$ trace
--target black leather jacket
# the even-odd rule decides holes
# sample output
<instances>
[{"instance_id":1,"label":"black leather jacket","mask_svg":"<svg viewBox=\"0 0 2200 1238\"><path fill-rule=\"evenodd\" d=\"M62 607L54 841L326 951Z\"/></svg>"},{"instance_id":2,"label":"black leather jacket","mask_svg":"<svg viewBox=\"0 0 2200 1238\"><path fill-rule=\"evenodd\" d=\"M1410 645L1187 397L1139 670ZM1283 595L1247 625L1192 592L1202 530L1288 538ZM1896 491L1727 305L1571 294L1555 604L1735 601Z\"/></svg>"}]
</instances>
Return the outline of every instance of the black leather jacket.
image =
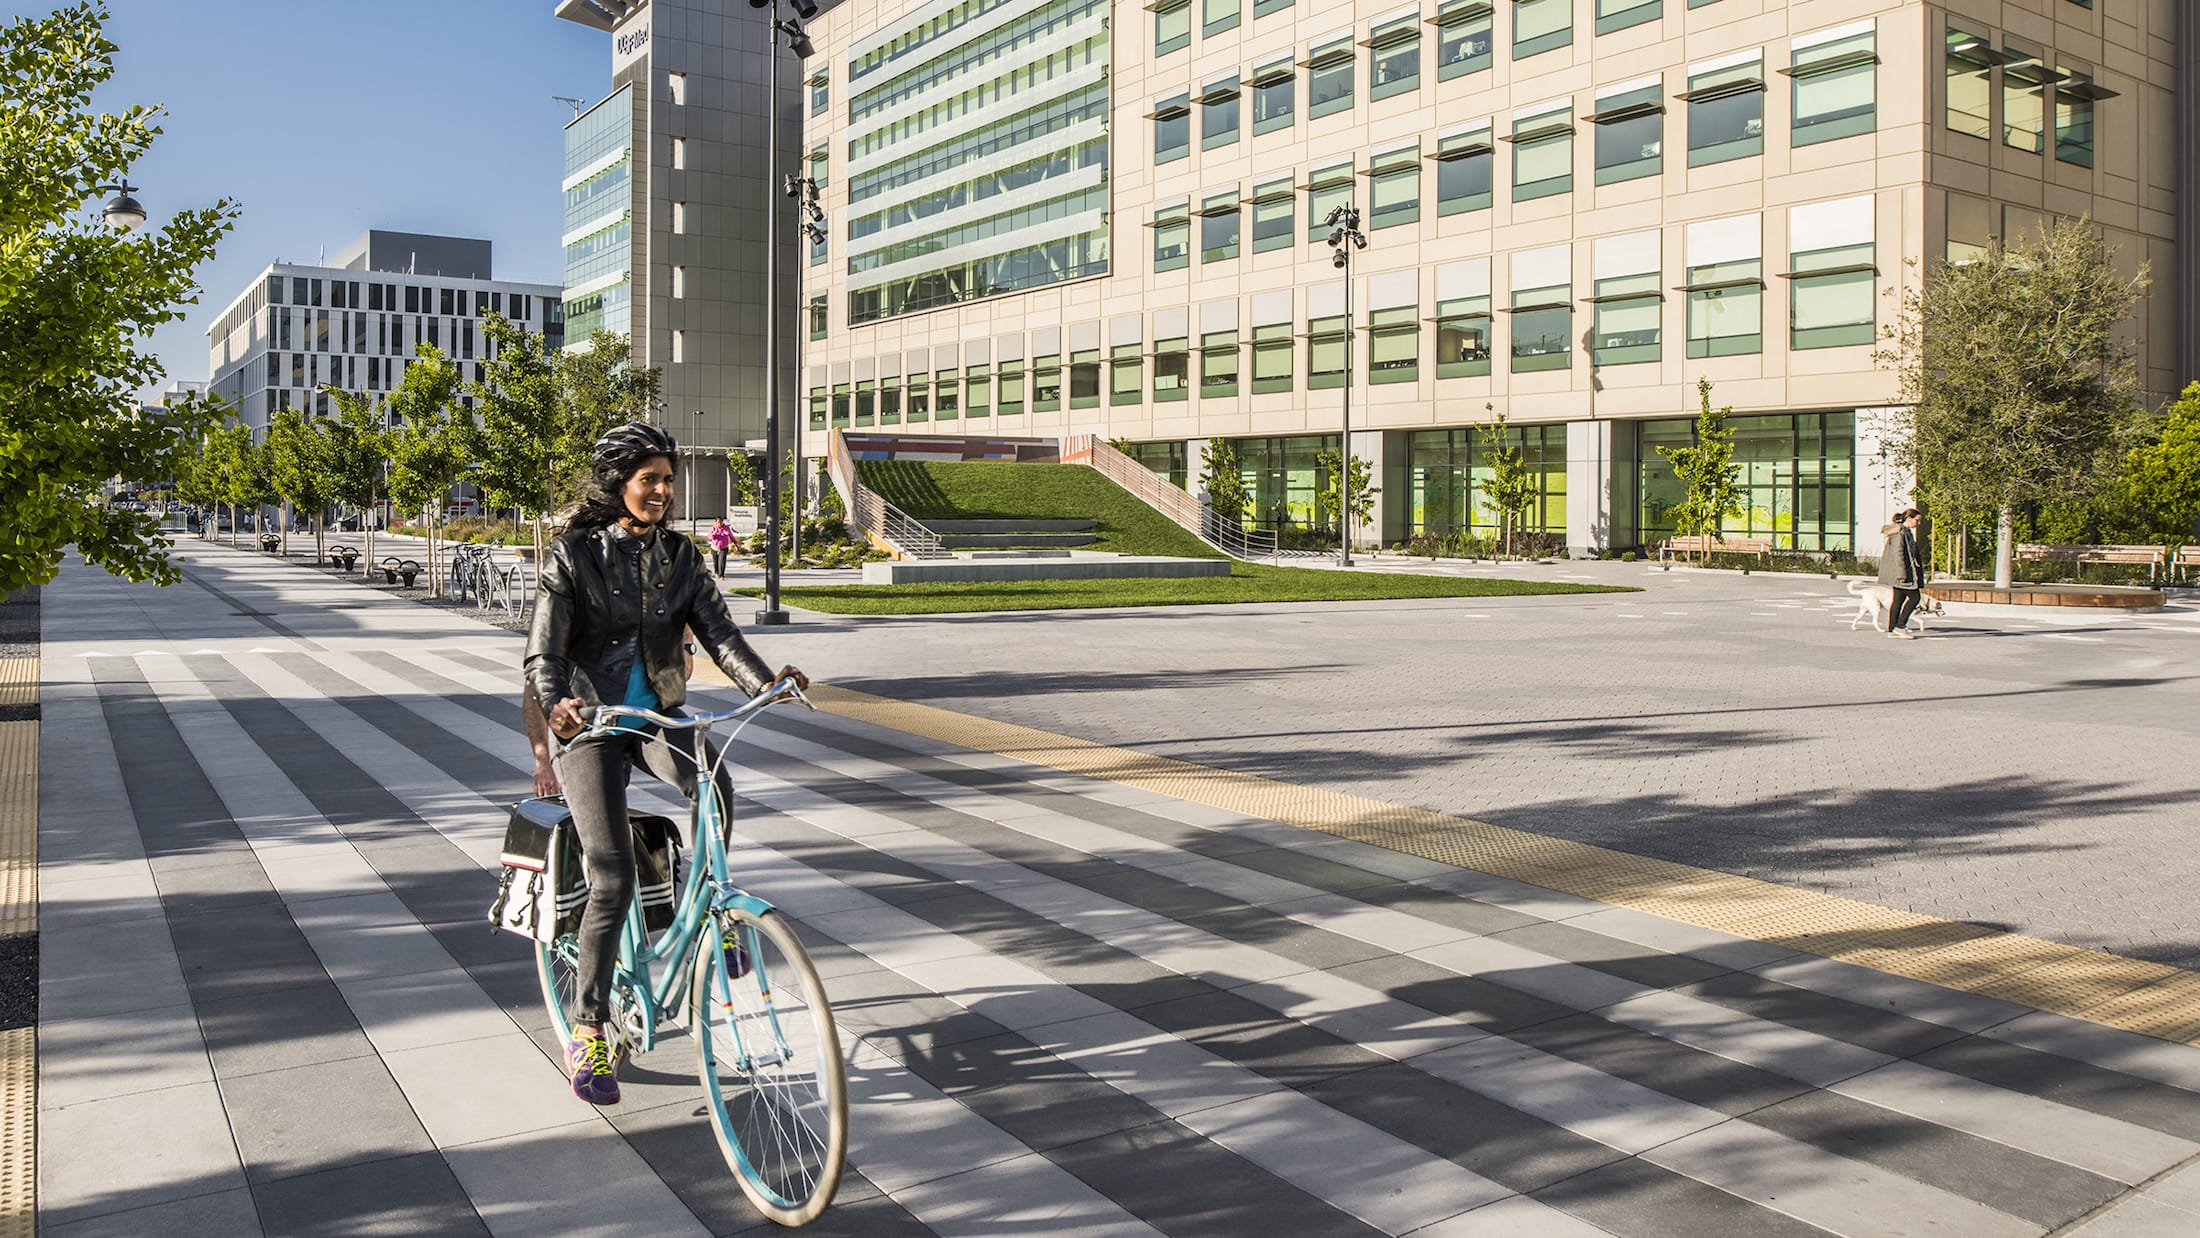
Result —
<instances>
[{"instance_id":1,"label":"black leather jacket","mask_svg":"<svg viewBox=\"0 0 2200 1238\"><path fill-rule=\"evenodd\" d=\"M550 543L541 572L523 669L545 713L559 701L574 696L591 705L624 701L637 648L644 659L645 677L666 711L684 704L686 696L682 643L682 628L690 629L704 650L740 690L753 697L772 679L772 672L736 630L724 597L689 539L660 529L638 537L616 524L595 530L567 532Z\"/></svg>"}]
</instances>

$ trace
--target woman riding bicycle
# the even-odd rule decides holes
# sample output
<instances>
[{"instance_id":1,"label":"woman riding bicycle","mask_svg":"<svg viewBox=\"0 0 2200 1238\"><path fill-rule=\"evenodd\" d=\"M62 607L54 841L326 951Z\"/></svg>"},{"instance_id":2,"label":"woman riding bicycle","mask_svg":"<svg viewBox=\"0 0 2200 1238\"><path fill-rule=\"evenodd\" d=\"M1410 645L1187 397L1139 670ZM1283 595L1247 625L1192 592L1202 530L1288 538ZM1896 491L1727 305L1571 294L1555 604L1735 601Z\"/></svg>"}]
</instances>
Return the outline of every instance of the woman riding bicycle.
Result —
<instances>
[{"instance_id":1,"label":"woman riding bicycle","mask_svg":"<svg viewBox=\"0 0 2200 1238\"><path fill-rule=\"evenodd\" d=\"M649 761L658 746L645 723L589 734L581 711L599 704L629 705L675 715L685 700L684 627L737 687L752 697L779 677L807 687L807 678L790 665L774 676L736 630L725 600L691 541L666 527L674 506L676 441L660 427L629 421L598 439L584 495L544 557L524 668L537 700L548 704L549 729L563 742L556 768L584 855L590 893L577 936L577 987L566 1054L574 1094L596 1105L617 1104L620 1092L605 1035L620 932L635 888L636 868L625 797L629 767L647 767L693 796L697 753L687 746L687 760ZM692 746L692 732L668 729L663 741ZM731 788L720 778L720 802L731 804Z\"/></svg>"}]
</instances>

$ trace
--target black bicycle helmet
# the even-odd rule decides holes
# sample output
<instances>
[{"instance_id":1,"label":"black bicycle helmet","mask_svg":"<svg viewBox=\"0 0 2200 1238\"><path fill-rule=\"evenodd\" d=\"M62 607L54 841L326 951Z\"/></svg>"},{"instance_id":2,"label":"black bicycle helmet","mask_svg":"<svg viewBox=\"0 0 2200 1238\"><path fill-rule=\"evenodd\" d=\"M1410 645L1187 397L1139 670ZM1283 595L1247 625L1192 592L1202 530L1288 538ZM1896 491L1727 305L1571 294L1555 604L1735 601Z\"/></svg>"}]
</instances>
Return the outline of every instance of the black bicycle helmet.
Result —
<instances>
[{"instance_id":1,"label":"black bicycle helmet","mask_svg":"<svg viewBox=\"0 0 2200 1238\"><path fill-rule=\"evenodd\" d=\"M595 443L591 456L596 471L622 475L630 474L641 461L653 456L677 457L677 443L673 436L662 428L645 422L631 421L606 431Z\"/></svg>"}]
</instances>

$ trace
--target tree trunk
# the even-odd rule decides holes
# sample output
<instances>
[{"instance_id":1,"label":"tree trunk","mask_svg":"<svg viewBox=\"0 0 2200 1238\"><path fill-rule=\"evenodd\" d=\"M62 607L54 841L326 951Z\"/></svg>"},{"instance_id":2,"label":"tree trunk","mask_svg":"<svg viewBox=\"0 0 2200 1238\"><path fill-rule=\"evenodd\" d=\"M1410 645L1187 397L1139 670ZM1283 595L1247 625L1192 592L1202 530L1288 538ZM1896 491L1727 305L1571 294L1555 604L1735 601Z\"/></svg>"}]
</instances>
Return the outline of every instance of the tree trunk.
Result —
<instances>
[{"instance_id":1,"label":"tree trunk","mask_svg":"<svg viewBox=\"0 0 2200 1238\"><path fill-rule=\"evenodd\" d=\"M231 519L231 546L234 550L238 546L240 517L237 504L233 503L228 506Z\"/></svg>"},{"instance_id":2,"label":"tree trunk","mask_svg":"<svg viewBox=\"0 0 2200 1238\"><path fill-rule=\"evenodd\" d=\"M364 563L361 574L370 578L373 571L375 528L379 513L379 500L378 491L370 487L368 508L362 519L364 552Z\"/></svg>"},{"instance_id":3,"label":"tree trunk","mask_svg":"<svg viewBox=\"0 0 2200 1238\"><path fill-rule=\"evenodd\" d=\"M315 513L312 519L312 526L315 539L317 565L326 560L325 531L325 509Z\"/></svg>"},{"instance_id":4,"label":"tree trunk","mask_svg":"<svg viewBox=\"0 0 2200 1238\"><path fill-rule=\"evenodd\" d=\"M1999 510L1997 518L1996 535L1995 588L2010 589L2013 585L2015 549L2013 505L2004 504Z\"/></svg>"},{"instance_id":5,"label":"tree trunk","mask_svg":"<svg viewBox=\"0 0 2200 1238\"><path fill-rule=\"evenodd\" d=\"M431 597L440 597L440 579L436 571L437 561L437 546L435 513L431 507L424 515L424 522L427 545L428 592Z\"/></svg>"}]
</instances>

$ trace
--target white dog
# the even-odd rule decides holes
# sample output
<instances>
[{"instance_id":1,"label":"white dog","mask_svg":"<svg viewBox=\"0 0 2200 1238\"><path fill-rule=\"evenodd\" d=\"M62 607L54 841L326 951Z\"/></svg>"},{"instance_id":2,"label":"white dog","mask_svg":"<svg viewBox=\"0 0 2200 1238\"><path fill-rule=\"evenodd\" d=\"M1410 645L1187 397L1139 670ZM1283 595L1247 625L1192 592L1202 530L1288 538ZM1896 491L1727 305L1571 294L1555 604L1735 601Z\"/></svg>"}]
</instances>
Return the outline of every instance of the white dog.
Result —
<instances>
[{"instance_id":1,"label":"white dog","mask_svg":"<svg viewBox=\"0 0 2200 1238\"><path fill-rule=\"evenodd\" d=\"M1852 580L1847 584L1848 592L1859 597L1859 606L1851 624L1851 631L1868 619L1876 630L1886 631L1893 602L1893 587L1862 580ZM1913 620L1919 629L1925 629L1927 615L1945 616L1938 599L1924 597L1913 613Z\"/></svg>"}]
</instances>

